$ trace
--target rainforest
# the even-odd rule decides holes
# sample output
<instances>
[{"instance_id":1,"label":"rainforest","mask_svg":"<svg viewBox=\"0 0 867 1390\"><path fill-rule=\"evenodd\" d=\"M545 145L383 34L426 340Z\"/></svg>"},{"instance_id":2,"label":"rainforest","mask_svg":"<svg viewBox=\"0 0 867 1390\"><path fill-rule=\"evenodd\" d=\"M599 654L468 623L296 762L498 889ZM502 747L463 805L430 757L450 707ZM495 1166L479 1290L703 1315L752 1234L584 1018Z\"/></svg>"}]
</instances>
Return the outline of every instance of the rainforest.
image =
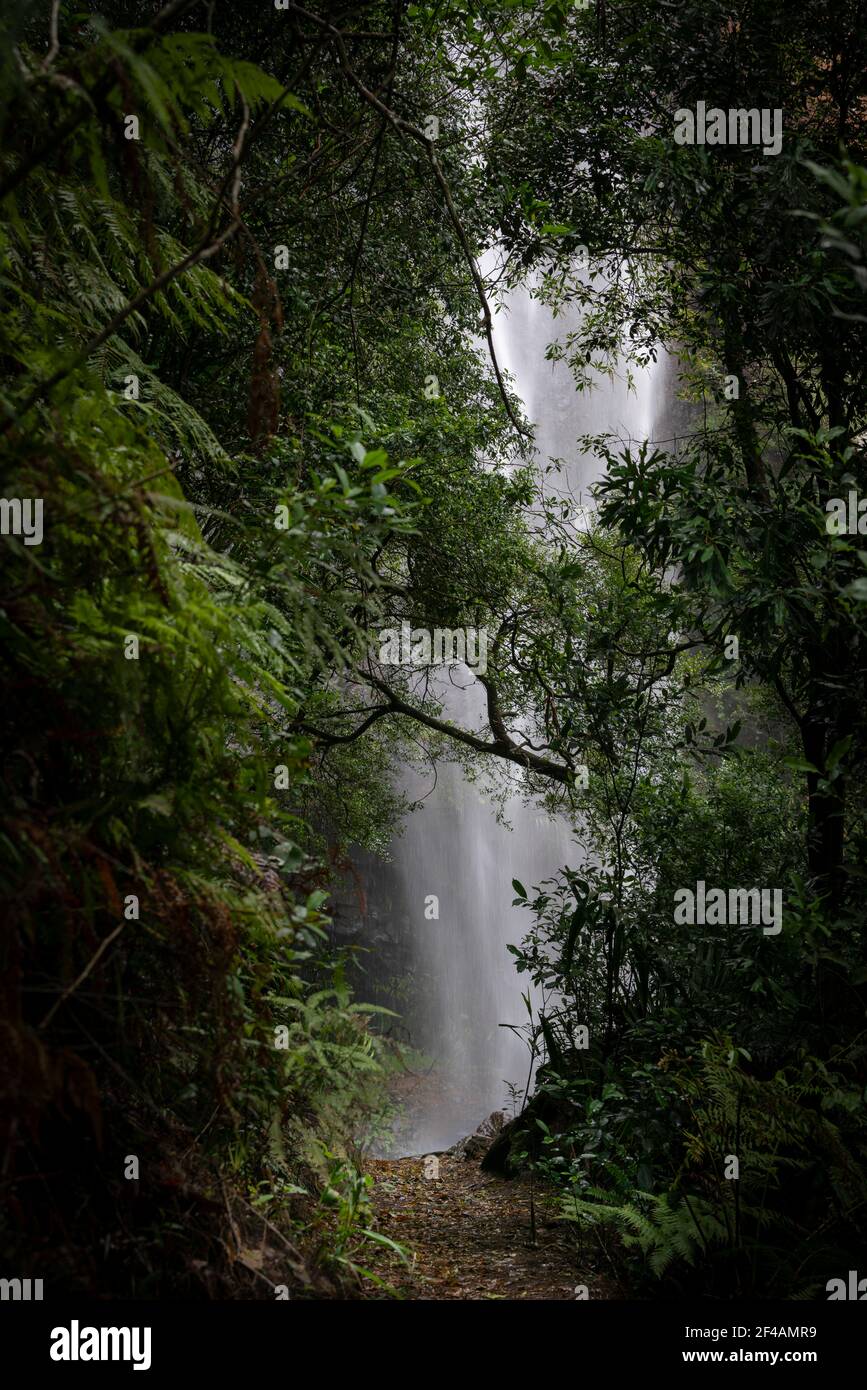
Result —
<instances>
[{"instance_id":1,"label":"rainforest","mask_svg":"<svg viewBox=\"0 0 867 1390\"><path fill-rule=\"evenodd\" d=\"M867 553L858 519L867 504L867 33L861 0L461 0L277 3L272 0L2 0L0 78L0 899L0 1243L3 1298L164 1304L546 1301L626 1307L699 1301L737 1323L813 1325L792 1303L858 1300L867 1261ZM729 113L726 143L688 140L683 114ZM748 1302L778 1301L750 1320Z\"/></svg>"}]
</instances>

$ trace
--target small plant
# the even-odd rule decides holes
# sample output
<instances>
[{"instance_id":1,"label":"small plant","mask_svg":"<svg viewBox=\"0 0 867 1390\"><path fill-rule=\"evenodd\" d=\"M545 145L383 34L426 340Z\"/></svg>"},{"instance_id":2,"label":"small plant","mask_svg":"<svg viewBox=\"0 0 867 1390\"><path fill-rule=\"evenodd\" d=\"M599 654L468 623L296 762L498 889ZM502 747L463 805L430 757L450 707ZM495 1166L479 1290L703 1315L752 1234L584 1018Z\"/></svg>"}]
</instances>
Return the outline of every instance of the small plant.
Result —
<instances>
[{"instance_id":1,"label":"small plant","mask_svg":"<svg viewBox=\"0 0 867 1390\"><path fill-rule=\"evenodd\" d=\"M369 1195L374 1179L368 1174L362 1174L348 1161L323 1147L323 1156L329 1163L327 1182L321 1194L315 1220L317 1224L324 1225L327 1233L320 1246L320 1257L325 1266L348 1272L359 1282L367 1280L394 1297L400 1296L396 1289L357 1258L368 1242L391 1250L405 1266L410 1267L411 1259L405 1249L395 1241L372 1228L373 1213Z\"/></svg>"}]
</instances>

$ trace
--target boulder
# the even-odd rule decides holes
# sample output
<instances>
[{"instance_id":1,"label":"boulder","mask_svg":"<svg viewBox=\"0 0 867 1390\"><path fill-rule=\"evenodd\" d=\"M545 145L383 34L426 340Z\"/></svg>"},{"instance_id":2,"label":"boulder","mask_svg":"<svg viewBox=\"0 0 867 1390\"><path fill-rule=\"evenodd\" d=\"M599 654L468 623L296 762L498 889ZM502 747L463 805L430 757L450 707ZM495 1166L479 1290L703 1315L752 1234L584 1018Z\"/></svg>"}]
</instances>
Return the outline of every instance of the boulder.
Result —
<instances>
[{"instance_id":1,"label":"boulder","mask_svg":"<svg viewBox=\"0 0 867 1390\"><path fill-rule=\"evenodd\" d=\"M481 1122L474 1133L461 1139L446 1152L451 1156L467 1160L478 1160L483 1157L507 1122L504 1112L495 1110L486 1120Z\"/></svg>"},{"instance_id":2,"label":"boulder","mask_svg":"<svg viewBox=\"0 0 867 1390\"><path fill-rule=\"evenodd\" d=\"M541 1149L542 1132L535 1123L537 1119L542 1119L549 1128L555 1128L562 1117L559 1103L545 1091L537 1091L520 1114L503 1124L486 1149L481 1164L485 1171L508 1177L516 1176L519 1167L513 1158L513 1149L527 1150L532 1157L537 1157Z\"/></svg>"}]
</instances>

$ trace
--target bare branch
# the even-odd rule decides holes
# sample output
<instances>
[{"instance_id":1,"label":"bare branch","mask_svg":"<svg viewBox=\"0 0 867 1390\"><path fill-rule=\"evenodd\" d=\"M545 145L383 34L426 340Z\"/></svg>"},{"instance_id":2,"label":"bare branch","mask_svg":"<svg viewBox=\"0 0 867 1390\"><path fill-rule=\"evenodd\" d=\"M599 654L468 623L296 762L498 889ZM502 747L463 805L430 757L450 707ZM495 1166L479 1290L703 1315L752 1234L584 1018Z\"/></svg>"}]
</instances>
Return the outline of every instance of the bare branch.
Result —
<instances>
[{"instance_id":1,"label":"bare branch","mask_svg":"<svg viewBox=\"0 0 867 1390\"><path fill-rule=\"evenodd\" d=\"M347 735L335 735L301 721L296 722L293 727L313 737L319 742L329 747L353 742L375 723L387 715L395 712L390 703L382 706L376 706L366 719Z\"/></svg>"},{"instance_id":2,"label":"bare branch","mask_svg":"<svg viewBox=\"0 0 867 1390\"><path fill-rule=\"evenodd\" d=\"M50 20L50 45L42 64L42 70L46 71L52 64L59 51L59 18L60 0L52 0L52 6Z\"/></svg>"},{"instance_id":3,"label":"bare branch","mask_svg":"<svg viewBox=\"0 0 867 1390\"><path fill-rule=\"evenodd\" d=\"M381 679L369 672L362 677L388 698L392 712L408 717L434 732L438 732L480 753L493 755L539 775L569 786L574 775L568 766L539 756L513 741L506 730L500 713L496 689L488 678L483 679L488 699L488 718L495 740L489 741L448 721L437 718L408 703Z\"/></svg>"},{"instance_id":4,"label":"bare branch","mask_svg":"<svg viewBox=\"0 0 867 1390\"><path fill-rule=\"evenodd\" d=\"M73 994L78 987L89 975L107 949L120 933L127 923L123 922L100 943L98 948L85 967L74 981L63 992L48 1011L38 1027L43 1030L49 1023L63 1003Z\"/></svg>"}]
</instances>

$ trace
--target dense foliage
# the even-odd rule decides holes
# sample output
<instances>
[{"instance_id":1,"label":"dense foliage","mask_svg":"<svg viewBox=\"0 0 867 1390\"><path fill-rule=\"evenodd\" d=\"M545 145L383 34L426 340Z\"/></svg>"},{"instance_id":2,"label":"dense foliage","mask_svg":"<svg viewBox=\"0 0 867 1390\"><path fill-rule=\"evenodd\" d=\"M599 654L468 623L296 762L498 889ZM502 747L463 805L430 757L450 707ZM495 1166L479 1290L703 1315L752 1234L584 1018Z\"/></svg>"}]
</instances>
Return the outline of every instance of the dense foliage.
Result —
<instances>
[{"instance_id":1,"label":"dense foliage","mask_svg":"<svg viewBox=\"0 0 867 1390\"><path fill-rule=\"evenodd\" d=\"M631 448L595 441L605 463L593 557L628 542L635 567L621 569L624 614L593 605L586 639L608 662L599 724L583 690L579 704L592 747L585 841L593 857L528 898L536 923L516 959L546 993L533 1033L546 1056L538 1095L515 1149L558 1176L565 1189L563 1214L629 1257L628 1279L667 1280L671 1290L813 1298L863 1250L865 1206L863 895L865 599L861 534L829 534L827 504L864 488L864 52L856 6L690 5L670 7L663 26L635 5L608 8L606 29L585 34L556 72L527 78L499 143L501 168L544 201L563 250L545 248L530 207L511 204L508 240L525 261L544 261L548 297L586 305L582 326L557 349L574 365L577 386L624 341L640 363L660 337L677 355L692 408L688 430L668 444ZM677 145L671 115L700 101L715 106L780 108L785 133L777 156L739 146ZM676 894L701 882L726 889L775 885L784 901L780 934L737 923L677 923ZM664 681L646 678L648 655L658 645L682 649ZM587 244L592 270L576 273L572 242ZM586 565L573 603L587 608ZM659 626L641 628L642 603Z\"/></svg>"},{"instance_id":2,"label":"dense foliage","mask_svg":"<svg viewBox=\"0 0 867 1390\"><path fill-rule=\"evenodd\" d=\"M330 4L233 7L174 0L161 10L109 0L88 18L75 5L4 5L0 182L2 497L43 499L44 539L3 533L2 782L4 1242L10 1267L102 1294L332 1292L361 1287L372 1230L355 1144L377 1116L388 1051L329 944L325 909L334 865L352 844L380 851L404 810L394 771L413 758L460 758L473 776L518 767L525 792L572 818L586 854L551 883L515 891L534 916L515 963L542 988L527 1034L542 1063L536 1093L490 1161L533 1166L561 1191L564 1219L598 1234L627 1288L814 1296L863 1251L867 1161L863 878L867 549L826 529L826 502L865 486L865 41L855 0L671 4L663 22L642 3ZM690 404L690 429L674 441L628 449L607 438L576 442L606 467L589 531L531 463L531 429L492 351L490 321L500 290L528 277L552 306L583 305L582 325L554 346L586 390L593 375L671 353ZM376 633L402 624L489 629L483 730L443 712L434 686L378 660ZM781 152L675 143L673 111L699 102L782 110ZM783 891L782 932L677 923L673 898L697 883ZM498 288L478 270L484 254L500 257Z\"/></svg>"}]
</instances>

